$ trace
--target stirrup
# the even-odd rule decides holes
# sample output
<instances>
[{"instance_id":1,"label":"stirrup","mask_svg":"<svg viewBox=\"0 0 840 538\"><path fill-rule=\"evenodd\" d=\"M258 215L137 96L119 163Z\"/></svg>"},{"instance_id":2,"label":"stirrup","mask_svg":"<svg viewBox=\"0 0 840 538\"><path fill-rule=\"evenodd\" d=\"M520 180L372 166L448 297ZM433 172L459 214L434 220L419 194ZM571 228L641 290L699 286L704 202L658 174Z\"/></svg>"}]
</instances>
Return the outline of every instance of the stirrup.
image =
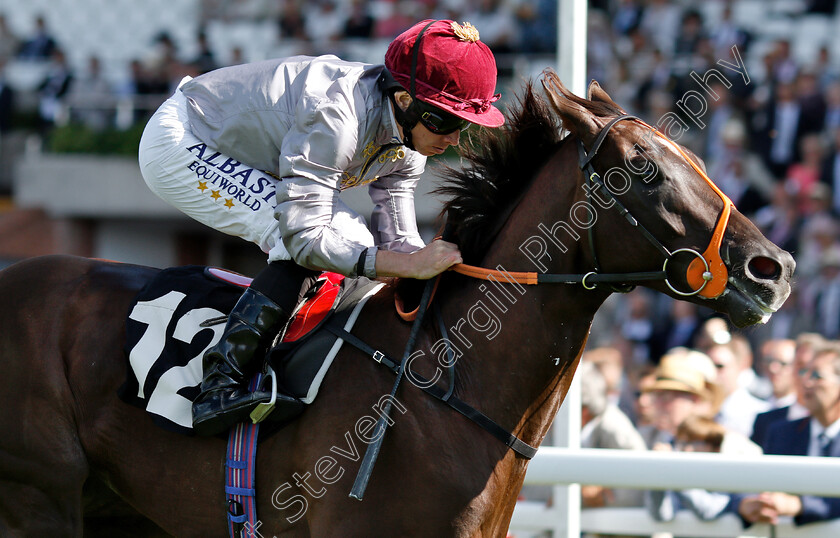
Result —
<instances>
[{"instance_id":1,"label":"stirrup","mask_svg":"<svg viewBox=\"0 0 840 538\"><path fill-rule=\"evenodd\" d=\"M260 423L268 417L274 409L277 398L277 391L278 385L277 376L274 370L271 366L267 366L267 374L271 379L272 384L271 395L271 399L267 402L260 403L251 411L250 416L251 419L254 424Z\"/></svg>"}]
</instances>

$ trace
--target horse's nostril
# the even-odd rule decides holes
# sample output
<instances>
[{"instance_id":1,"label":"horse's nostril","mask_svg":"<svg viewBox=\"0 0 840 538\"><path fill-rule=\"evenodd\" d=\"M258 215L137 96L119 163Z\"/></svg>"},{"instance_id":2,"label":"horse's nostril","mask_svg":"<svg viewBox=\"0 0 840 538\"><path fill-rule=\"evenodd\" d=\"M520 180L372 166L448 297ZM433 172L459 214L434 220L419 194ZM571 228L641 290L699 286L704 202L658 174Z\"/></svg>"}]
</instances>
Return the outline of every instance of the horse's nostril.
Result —
<instances>
[{"instance_id":1,"label":"horse's nostril","mask_svg":"<svg viewBox=\"0 0 840 538\"><path fill-rule=\"evenodd\" d=\"M758 256L751 259L748 264L748 269L754 278L766 280L778 280L781 274L781 267L778 262L770 258L762 256Z\"/></svg>"}]
</instances>

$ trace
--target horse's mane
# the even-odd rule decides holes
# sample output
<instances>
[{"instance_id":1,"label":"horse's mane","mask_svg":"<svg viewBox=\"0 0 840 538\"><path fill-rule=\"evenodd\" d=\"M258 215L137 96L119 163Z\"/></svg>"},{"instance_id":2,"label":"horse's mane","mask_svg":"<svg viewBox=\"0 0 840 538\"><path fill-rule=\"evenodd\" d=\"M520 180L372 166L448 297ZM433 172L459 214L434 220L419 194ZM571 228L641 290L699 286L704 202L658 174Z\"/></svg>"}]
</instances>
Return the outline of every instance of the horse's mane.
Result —
<instances>
[{"instance_id":1,"label":"horse's mane","mask_svg":"<svg viewBox=\"0 0 840 538\"><path fill-rule=\"evenodd\" d=\"M527 189L538 172L562 140L561 120L550 105L534 91L533 83L529 82L506 113L507 120L504 126L497 129L482 129L463 145L461 152L463 168L446 167L442 173L445 182L434 192L448 197L440 215L446 219L450 240L458 244L465 262L474 264L480 261L506 218L509 210ZM616 109L600 101L591 101L578 97L562 88L563 97L570 99L599 116L616 115Z\"/></svg>"}]
</instances>

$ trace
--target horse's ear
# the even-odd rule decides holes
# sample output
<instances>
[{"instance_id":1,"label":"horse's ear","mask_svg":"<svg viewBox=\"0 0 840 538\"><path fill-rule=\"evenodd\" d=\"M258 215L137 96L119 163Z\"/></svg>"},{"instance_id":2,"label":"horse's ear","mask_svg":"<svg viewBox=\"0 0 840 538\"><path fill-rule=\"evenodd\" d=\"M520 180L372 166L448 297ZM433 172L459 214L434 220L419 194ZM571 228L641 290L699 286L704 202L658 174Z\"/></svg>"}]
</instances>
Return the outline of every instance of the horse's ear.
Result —
<instances>
[{"instance_id":1,"label":"horse's ear","mask_svg":"<svg viewBox=\"0 0 840 538\"><path fill-rule=\"evenodd\" d=\"M599 131L600 127L597 122L597 117L587 108L583 105L586 101L582 98L575 95L566 88L556 73L550 69L545 69L541 82L550 103L561 118L564 127L577 136L587 145L592 142Z\"/></svg>"},{"instance_id":2,"label":"horse's ear","mask_svg":"<svg viewBox=\"0 0 840 538\"><path fill-rule=\"evenodd\" d=\"M592 80L588 88L588 99L592 101L602 102L606 104L614 107L619 110L624 114L626 114L625 110L612 100L605 90L601 87L597 81Z\"/></svg>"}]
</instances>

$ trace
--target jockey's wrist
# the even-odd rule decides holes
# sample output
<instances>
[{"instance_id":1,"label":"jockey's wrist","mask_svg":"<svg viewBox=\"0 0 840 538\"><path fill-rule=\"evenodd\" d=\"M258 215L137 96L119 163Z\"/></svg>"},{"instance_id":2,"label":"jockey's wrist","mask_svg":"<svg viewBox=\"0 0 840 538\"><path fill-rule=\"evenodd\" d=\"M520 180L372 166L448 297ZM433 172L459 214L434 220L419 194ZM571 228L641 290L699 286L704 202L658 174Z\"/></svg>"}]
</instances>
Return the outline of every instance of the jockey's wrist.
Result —
<instances>
[{"instance_id":1,"label":"jockey's wrist","mask_svg":"<svg viewBox=\"0 0 840 538\"><path fill-rule=\"evenodd\" d=\"M378 249L374 246L366 249L361 252L355 267L355 275L350 276L364 276L372 279L377 277L376 268L376 261Z\"/></svg>"},{"instance_id":2,"label":"jockey's wrist","mask_svg":"<svg viewBox=\"0 0 840 538\"><path fill-rule=\"evenodd\" d=\"M409 254L386 250L376 252L375 269L375 274L381 277L411 277L413 273Z\"/></svg>"}]
</instances>

